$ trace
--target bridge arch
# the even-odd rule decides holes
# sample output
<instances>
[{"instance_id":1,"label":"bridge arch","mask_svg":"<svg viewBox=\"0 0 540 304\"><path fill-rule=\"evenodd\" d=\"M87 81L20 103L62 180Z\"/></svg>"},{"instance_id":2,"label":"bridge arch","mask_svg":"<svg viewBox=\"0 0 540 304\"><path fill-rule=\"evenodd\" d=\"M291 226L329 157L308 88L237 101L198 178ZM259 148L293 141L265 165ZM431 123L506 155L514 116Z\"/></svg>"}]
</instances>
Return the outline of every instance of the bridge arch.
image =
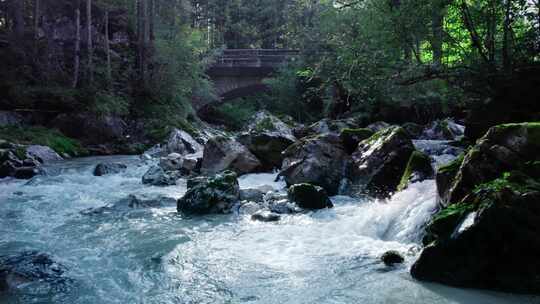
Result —
<instances>
[{"instance_id":1,"label":"bridge arch","mask_svg":"<svg viewBox=\"0 0 540 304\"><path fill-rule=\"evenodd\" d=\"M199 110L215 104L222 103L235 98L246 96L259 92L267 91L268 87L264 84L263 80L269 77L282 65L295 60L299 53L297 50L275 49L232 49L224 51L222 55L217 58L215 63L211 65L207 71L207 75L214 84L219 99L205 104L196 105L196 109Z\"/></svg>"}]
</instances>

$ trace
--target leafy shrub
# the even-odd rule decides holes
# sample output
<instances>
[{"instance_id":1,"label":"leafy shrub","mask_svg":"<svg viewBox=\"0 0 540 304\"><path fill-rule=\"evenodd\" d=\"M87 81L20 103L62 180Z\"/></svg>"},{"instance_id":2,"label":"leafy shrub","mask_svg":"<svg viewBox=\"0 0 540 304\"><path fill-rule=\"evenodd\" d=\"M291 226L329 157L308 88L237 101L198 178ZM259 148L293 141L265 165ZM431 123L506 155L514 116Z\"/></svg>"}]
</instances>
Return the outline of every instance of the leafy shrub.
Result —
<instances>
[{"instance_id":1,"label":"leafy shrub","mask_svg":"<svg viewBox=\"0 0 540 304\"><path fill-rule=\"evenodd\" d=\"M80 142L74 139L64 136L59 130L49 129L42 127L0 127L0 138L4 139L8 141L20 144L31 144L47 146L51 148L61 155L66 154L73 156L83 156L88 154L88 151L81 146Z\"/></svg>"}]
</instances>

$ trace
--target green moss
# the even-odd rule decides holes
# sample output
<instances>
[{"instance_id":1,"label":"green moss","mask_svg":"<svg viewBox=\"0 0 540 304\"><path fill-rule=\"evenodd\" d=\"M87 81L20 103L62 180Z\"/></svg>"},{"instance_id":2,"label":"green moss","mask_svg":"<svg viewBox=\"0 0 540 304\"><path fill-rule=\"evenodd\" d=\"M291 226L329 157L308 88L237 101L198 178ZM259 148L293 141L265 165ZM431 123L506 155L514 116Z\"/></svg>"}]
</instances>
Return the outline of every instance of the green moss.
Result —
<instances>
[{"instance_id":1,"label":"green moss","mask_svg":"<svg viewBox=\"0 0 540 304\"><path fill-rule=\"evenodd\" d=\"M254 129L256 132L275 131L275 127L271 118L269 117L267 117L257 123Z\"/></svg>"},{"instance_id":2,"label":"green moss","mask_svg":"<svg viewBox=\"0 0 540 304\"><path fill-rule=\"evenodd\" d=\"M423 244L427 245L433 242L450 237L459 223L464 219L467 214L476 210L476 205L468 202L463 202L456 204L452 204L438 212L433 218L426 230L426 234L423 239Z\"/></svg>"},{"instance_id":3,"label":"green moss","mask_svg":"<svg viewBox=\"0 0 540 304\"><path fill-rule=\"evenodd\" d=\"M407 133L403 128L394 126L395 127L390 127L382 130L373 134L372 136L365 140L368 144L372 144L376 142L382 138L388 137L392 135L401 133L404 136L408 137Z\"/></svg>"},{"instance_id":4,"label":"green moss","mask_svg":"<svg viewBox=\"0 0 540 304\"><path fill-rule=\"evenodd\" d=\"M22 147L17 147L14 151L14 153L17 157L18 159L23 160L27 158L26 153L27 153L26 148Z\"/></svg>"},{"instance_id":5,"label":"green moss","mask_svg":"<svg viewBox=\"0 0 540 304\"><path fill-rule=\"evenodd\" d=\"M522 193L533 191L540 191L540 182L537 180L519 171L513 171L511 172L505 172L501 177L486 183L481 184L476 186L473 193L478 194L485 192L499 192L505 189L509 189L515 192Z\"/></svg>"},{"instance_id":6,"label":"green moss","mask_svg":"<svg viewBox=\"0 0 540 304\"><path fill-rule=\"evenodd\" d=\"M10 142L28 145L33 144L47 146L51 148L59 154L68 154L74 156L88 155L88 151L82 147L80 143L77 140L66 137L59 130L49 129L42 127L2 127L0 130L0 137ZM23 154L27 154L25 150Z\"/></svg>"},{"instance_id":7,"label":"green moss","mask_svg":"<svg viewBox=\"0 0 540 304\"><path fill-rule=\"evenodd\" d=\"M451 162L445 165L440 167L438 170L438 172L443 173L452 173L456 174L459 169L461 166L464 160L465 154L463 153L461 153L458 157Z\"/></svg>"},{"instance_id":8,"label":"green moss","mask_svg":"<svg viewBox=\"0 0 540 304\"><path fill-rule=\"evenodd\" d=\"M413 173L416 172L420 172L426 174L432 173L431 160L429 156L419 151L414 151L411 155L409 159L405 170L403 174L399 185L398 186L398 191L404 190L407 186L410 180Z\"/></svg>"}]
</instances>

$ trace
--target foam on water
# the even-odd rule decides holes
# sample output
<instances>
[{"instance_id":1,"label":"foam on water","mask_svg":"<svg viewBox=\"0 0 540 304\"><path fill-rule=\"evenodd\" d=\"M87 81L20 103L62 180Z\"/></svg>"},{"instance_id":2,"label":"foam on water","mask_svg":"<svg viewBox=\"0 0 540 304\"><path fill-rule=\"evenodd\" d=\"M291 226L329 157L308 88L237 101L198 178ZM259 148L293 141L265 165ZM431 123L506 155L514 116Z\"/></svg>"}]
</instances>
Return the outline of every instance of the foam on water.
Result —
<instances>
[{"instance_id":1,"label":"foam on water","mask_svg":"<svg viewBox=\"0 0 540 304\"><path fill-rule=\"evenodd\" d=\"M434 181L416 183L385 201L353 199L349 197L333 197L335 208L298 215L286 215L277 223L252 222L248 216L220 215L188 218L177 214L175 206L137 210L92 216L82 215L80 211L105 205L132 194L161 195L177 198L185 193L185 181L174 187L151 187L141 185L141 177L149 166L136 158L87 158L54 165L49 170L58 174L37 178L29 182L4 179L0 183L0 254L31 250L44 251L69 268L67 275L77 283L68 294L0 296L1 303L319 303L534 303L535 299L495 293L456 289L413 281L408 272L409 265L414 261L423 227L436 206ZM93 166L100 161L121 161L128 164L128 170L121 174L96 177L92 175ZM276 174L257 174L240 177L241 188L253 188L265 185L282 188L283 182L274 182ZM407 254L407 264L388 270L377 258L390 248Z\"/></svg>"}]
</instances>

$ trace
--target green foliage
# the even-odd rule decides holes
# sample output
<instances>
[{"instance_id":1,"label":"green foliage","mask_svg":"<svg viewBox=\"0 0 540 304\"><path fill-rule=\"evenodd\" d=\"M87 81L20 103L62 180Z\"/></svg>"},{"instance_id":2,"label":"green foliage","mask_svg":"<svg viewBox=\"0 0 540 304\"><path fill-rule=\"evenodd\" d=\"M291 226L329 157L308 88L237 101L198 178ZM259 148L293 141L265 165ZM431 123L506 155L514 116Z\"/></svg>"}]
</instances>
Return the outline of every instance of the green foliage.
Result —
<instances>
[{"instance_id":1,"label":"green foliage","mask_svg":"<svg viewBox=\"0 0 540 304\"><path fill-rule=\"evenodd\" d=\"M448 173L453 172L454 174L457 173L463 162L464 161L465 153L460 153L460 155L455 159L451 162L445 165L438 168L438 172L443 173Z\"/></svg>"},{"instance_id":2,"label":"green foliage","mask_svg":"<svg viewBox=\"0 0 540 304\"><path fill-rule=\"evenodd\" d=\"M252 116L258 111L258 107L256 102L251 99L247 98L248 99L242 99L235 101L228 102L224 104L217 107L216 111L220 118L219 120L223 122L226 126L232 130L239 130L243 128L249 121Z\"/></svg>"},{"instance_id":3,"label":"green foliage","mask_svg":"<svg viewBox=\"0 0 540 304\"><path fill-rule=\"evenodd\" d=\"M89 153L85 150L78 141L67 137L57 130L48 129L43 127L2 127L0 130L0 138L4 139L10 142L21 144L31 144L48 146L61 155L66 154L73 156L83 156ZM25 151L20 152L24 155Z\"/></svg>"}]
</instances>

